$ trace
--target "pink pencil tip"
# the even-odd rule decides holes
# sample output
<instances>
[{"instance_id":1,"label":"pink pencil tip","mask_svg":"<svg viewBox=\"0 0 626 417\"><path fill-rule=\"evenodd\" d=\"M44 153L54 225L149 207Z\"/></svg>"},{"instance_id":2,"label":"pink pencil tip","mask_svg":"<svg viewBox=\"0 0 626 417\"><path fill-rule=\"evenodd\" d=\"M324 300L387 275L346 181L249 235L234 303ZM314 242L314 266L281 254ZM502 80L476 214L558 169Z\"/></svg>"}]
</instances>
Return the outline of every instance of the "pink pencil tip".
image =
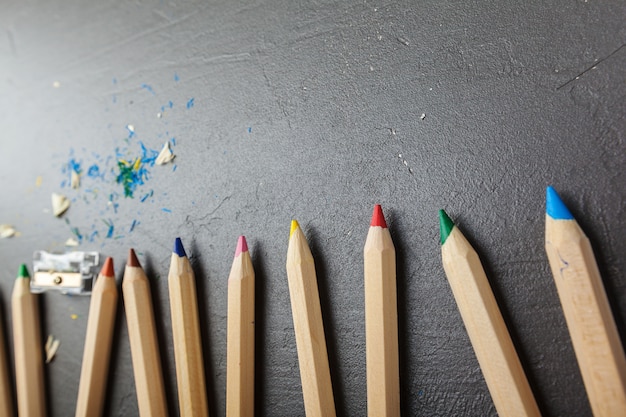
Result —
<instances>
[{"instance_id":1,"label":"pink pencil tip","mask_svg":"<svg viewBox=\"0 0 626 417\"><path fill-rule=\"evenodd\" d=\"M387 228L387 226L382 210L381 205L377 204L378 205L375 205L372 217L370 226L378 226L383 228Z\"/></svg>"},{"instance_id":2,"label":"pink pencil tip","mask_svg":"<svg viewBox=\"0 0 626 417\"><path fill-rule=\"evenodd\" d=\"M237 249L236 247L235 257L239 256L241 253L249 251L245 237L243 235L238 238Z\"/></svg>"}]
</instances>

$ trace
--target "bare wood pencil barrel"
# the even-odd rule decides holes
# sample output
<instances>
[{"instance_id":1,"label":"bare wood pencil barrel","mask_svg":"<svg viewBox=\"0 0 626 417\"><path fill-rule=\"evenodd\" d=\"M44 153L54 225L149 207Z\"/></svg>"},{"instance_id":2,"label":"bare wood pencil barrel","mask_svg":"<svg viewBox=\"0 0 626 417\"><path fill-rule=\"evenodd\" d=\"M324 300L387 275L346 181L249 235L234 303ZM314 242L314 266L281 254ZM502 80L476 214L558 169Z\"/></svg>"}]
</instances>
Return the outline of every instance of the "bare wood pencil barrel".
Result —
<instances>
[{"instance_id":1,"label":"bare wood pencil barrel","mask_svg":"<svg viewBox=\"0 0 626 417\"><path fill-rule=\"evenodd\" d=\"M12 306L15 367L18 413L19 417L46 417L46 402L44 382L43 356L38 302L37 295L30 293L30 279L26 267L22 265L12 293Z\"/></svg>"},{"instance_id":2,"label":"bare wood pencil barrel","mask_svg":"<svg viewBox=\"0 0 626 417\"><path fill-rule=\"evenodd\" d=\"M452 222L442 209L440 215L442 235L442 256L443 266L466 329L498 414L503 417L537 417L541 415L519 359L481 263L478 255L460 231Z\"/></svg>"},{"instance_id":3,"label":"bare wood pencil barrel","mask_svg":"<svg viewBox=\"0 0 626 417\"><path fill-rule=\"evenodd\" d=\"M196 289L195 276L185 252L181 241L177 237L171 259L168 280L174 349L180 413L180 417L205 417L209 415L206 387L202 346Z\"/></svg>"},{"instance_id":4,"label":"bare wood pencil barrel","mask_svg":"<svg viewBox=\"0 0 626 417\"><path fill-rule=\"evenodd\" d=\"M307 417L335 417L335 409L325 337L314 262L311 252L305 237L297 222L293 220L287 255L287 272L296 341L305 409Z\"/></svg>"},{"instance_id":5,"label":"bare wood pencil barrel","mask_svg":"<svg viewBox=\"0 0 626 417\"><path fill-rule=\"evenodd\" d=\"M123 279L122 287L131 351L131 355L140 417L164 417L168 415L160 356L157 337L153 308L148 279L140 265L133 250L131 248Z\"/></svg>"},{"instance_id":6,"label":"bare wood pencil barrel","mask_svg":"<svg viewBox=\"0 0 626 417\"><path fill-rule=\"evenodd\" d=\"M0 415L5 416L14 416L14 402L12 392L12 386L10 380L9 364L7 354L5 342L3 321L4 317L0 314Z\"/></svg>"},{"instance_id":7,"label":"bare wood pencil barrel","mask_svg":"<svg viewBox=\"0 0 626 417\"><path fill-rule=\"evenodd\" d=\"M554 189L549 187L547 191L545 242L546 251L576 356L593 413L595 417L622 416L626 415L626 359L617 329L589 240Z\"/></svg>"},{"instance_id":8,"label":"bare wood pencil barrel","mask_svg":"<svg viewBox=\"0 0 626 417\"><path fill-rule=\"evenodd\" d=\"M227 372L226 411L227 417L252 417L254 413L254 385L255 293L255 275L246 241L244 236L240 236L228 280L228 310L227 333Z\"/></svg>"},{"instance_id":9,"label":"bare wood pencil barrel","mask_svg":"<svg viewBox=\"0 0 626 417\"><path fill-rule=\"evenodd\" d=\"M109 362L119 294L114 274L112 258L108 258L105 263L100 274L95 283L91 295L90 308L87 326L76 410L75 417L97 417L102 415L106 391L109 368Z\"/></svg>"},{"instance_id":10,"label":"bare wood pencil barrel","mask_svg":"<svg viewBox=\"0 0 626 417\"><path fill-rule=\"evenodd\" d=\"M367 409L369 417L393 417L400 416L400 398L399 373L396 268L395 249L380 206L376 204L364 249L364 282L365 304L366 355L367 377Z\"/></svg>"}]
</instances>

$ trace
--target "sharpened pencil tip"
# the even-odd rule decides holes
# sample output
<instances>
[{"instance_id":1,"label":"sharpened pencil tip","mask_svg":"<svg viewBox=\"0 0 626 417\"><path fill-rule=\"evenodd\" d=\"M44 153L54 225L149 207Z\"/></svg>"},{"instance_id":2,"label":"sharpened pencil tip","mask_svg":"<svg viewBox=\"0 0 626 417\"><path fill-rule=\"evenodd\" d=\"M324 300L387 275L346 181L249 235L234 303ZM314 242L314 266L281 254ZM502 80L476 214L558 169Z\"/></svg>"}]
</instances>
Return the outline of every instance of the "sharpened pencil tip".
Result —
<instances>
[{"instance_id":1,"label":"sharpened pencil tip","mask_svg":"<svg viewBox=\"0 0 626 417\"><path fill-rule=\"evenodd\" d=\"M387 226L382 209L381 205L377 204L376 204L374 208L373 214L371 220L370 226L378 226L383 228L387 228Z\"/></svg>"},{"instance_id":2,"label":"sharpened pencil tip","mask_svg":"<svg viewBox=\"0 0 626 417\"><path fill-rule=\"evenodd\" d=\"M551 217L556 220L573 220L574 218L570 211L565 205L559 196L556 191L552 186L548 186L546 192L546 213Z\"/></svg>"},{"instance_id":3,"label":"sharpened pencil tip","mask_svg":"<svg viewBox=\"0 0 626 417\"><path fill-rule=\"evenodd\" d=\"M290 233L289 237L291 238L296 229L300 228L299 224L298 224L297 220L292 220L291 223Z\"/></svg>"},{"instance_id":4,"label":"sharpened pencil tip","mask_svg":"<svg viewBox=\"0 0 626 417\"><path fill-rule=\"evenodd\" d=\"M113 260L111 257L107 257L103 266L101 270L100 275L108 277L112 277L116 274L114 274L114 269Z\"/></svg>"},{"instance_id":5,"label":"sharpened pencil tip","mask_svg":"<svg viewBox=\"0 0 626 417\"><path fill-rule=\"evenodd\" d=\"M129 255L127 261L127 265L133 267L141 267L136 255L134 249L131 248L129 251Z\"/></svg>"},{"instance_id":6,"label":"sharpened pencil tip","mask_svg":"<svg viewBox=\"0 0 626 417\"><path fill-rule=\"evenodd\" d=\"M180 257L185 257L187 256L181 240L178 236L175 240L175 242L173 252Z\"/></svg>"},{"instance_id":7,"label":"sharpened pencil tip","mask_svg":"<svg viewBox=\"0 0 626 417\"><path fill-rule=\"evenodd\" d=\"M235 258L244 252L248 252L248 248L245 236L241 235L243 236L239 236L235 254Z\"/></svg>"},{"instance_id":8,"label":"sharpened pencil tip","mask_svg":"<svg viewBox=\"0 0 626 417\"><path fill-rule=\"evenodd\" d=\"M25 264L21 264L19 267L18 274L18 278L30 278L30 276L26 265Z\"/></svg>"},{"instance_id":9,"label":"sharpened pencil tip","mask_svg":"<svg viewBox=\"0 0 626 417\"><path fill-rule=\"evenodd\" d=\"M443 245L452 231L455 225L446 212L442 209L439 210L440 230L440 237L441 245Z\"/></svg>"}]
</instances>

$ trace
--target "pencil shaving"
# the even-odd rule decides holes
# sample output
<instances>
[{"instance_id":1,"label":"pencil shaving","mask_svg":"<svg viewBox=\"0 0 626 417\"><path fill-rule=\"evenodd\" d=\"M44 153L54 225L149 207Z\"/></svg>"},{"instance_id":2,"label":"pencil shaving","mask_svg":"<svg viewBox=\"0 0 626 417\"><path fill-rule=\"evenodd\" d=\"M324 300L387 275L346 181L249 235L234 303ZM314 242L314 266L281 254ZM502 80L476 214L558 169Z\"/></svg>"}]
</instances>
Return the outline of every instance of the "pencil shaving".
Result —
<instances>
[{"instance_id":1,"label":"pencil shaving","mask_svg":"<svg viewBox=\"0 0 626 417\"><path fill-rule=\"evenodd\" d=\"M174 159L175 157L169 146L169 142L166 142L163 147L156 159L155 163L158 165L162 165L166 164Z\"/></svg>"},{"instance_id":2,"label":"pencil shaving","mask_svg":"<svg viewBox=\"0 0 626 417\"><path fill-rule=\"evenodd\" d=\"M79 242L72 238L68 238L65 243L64 245L68 247L75 247L79 245Z\"/></svg>"},{"instance_id":3,"label":"pencil shaving","mask_svg":"<svg viewBox=\"0 0 626 417\"><path fill-rule=\"evenodd\" d=\"M47 364L51 362L53 360L60 345L60 341L58 339L54 339L53 335L49 335L45 346L46 359L45 363Z\"/></svg>"},{"instance_id":4,"label":"pencil shaving","mask_svg":"<svg viewBox=\"0 0 626 417\"><path fill-rule=\"evenodd\" d=\"M11 225L5 224L0 224L0 238L8 238L12 237L16 235L16 231Z\"/></svg>"},{"instance_id":5,"label":"pencil shaving","mask_svg":"<svg viewBox=\"0 0 626 417\"><path fill-rule=\"evenodd\" d=\"M55 193L53 193L51 199L52 197L52 204L53 212L54 216L59 217L68 209L70 205L70 201L63 195Z\"/></svg>"},{"instance_id":6,"label":"pencil shaving","mask_svg":"<svg viewBox=\"0 0 626 417\"><path fill-rule=\"evenodd\" d=\"M46 341L44 348L46 352L49 350L52 344L54 339L52 335L49 335Z\"/></svg>"},{"instance_id":7,"label":"pencil shaving","mask_svg":"<svg viewBox=\"0 0 626 417\"><path fill-rule=\"evenodd\" d=\"M71 174L71 181L70 181L72 190L73 189L76 189L80 187L80 173L79 175L76 171L72 171Z\"/></svg>"}]
</instances>

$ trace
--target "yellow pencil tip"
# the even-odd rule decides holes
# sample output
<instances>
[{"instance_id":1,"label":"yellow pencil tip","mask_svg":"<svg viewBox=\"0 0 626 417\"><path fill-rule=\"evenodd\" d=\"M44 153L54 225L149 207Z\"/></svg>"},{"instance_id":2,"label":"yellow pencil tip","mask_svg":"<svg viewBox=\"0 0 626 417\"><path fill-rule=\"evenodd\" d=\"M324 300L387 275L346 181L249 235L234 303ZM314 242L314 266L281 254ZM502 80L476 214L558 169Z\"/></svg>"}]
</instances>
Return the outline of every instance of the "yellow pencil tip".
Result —
<instances>
[{"instance_id":1,"label":"yellow pencil tip","mask_svg":"<svg viewBox=\"0 0 626 417\"><path fill-rule=\"evenodd\" d=\"M291 222L290 235L289 235L291 239L291 237L295 231L297 229L300 227L297 221L298 220L292 220Z\"/></svg>"}]
</instances>

